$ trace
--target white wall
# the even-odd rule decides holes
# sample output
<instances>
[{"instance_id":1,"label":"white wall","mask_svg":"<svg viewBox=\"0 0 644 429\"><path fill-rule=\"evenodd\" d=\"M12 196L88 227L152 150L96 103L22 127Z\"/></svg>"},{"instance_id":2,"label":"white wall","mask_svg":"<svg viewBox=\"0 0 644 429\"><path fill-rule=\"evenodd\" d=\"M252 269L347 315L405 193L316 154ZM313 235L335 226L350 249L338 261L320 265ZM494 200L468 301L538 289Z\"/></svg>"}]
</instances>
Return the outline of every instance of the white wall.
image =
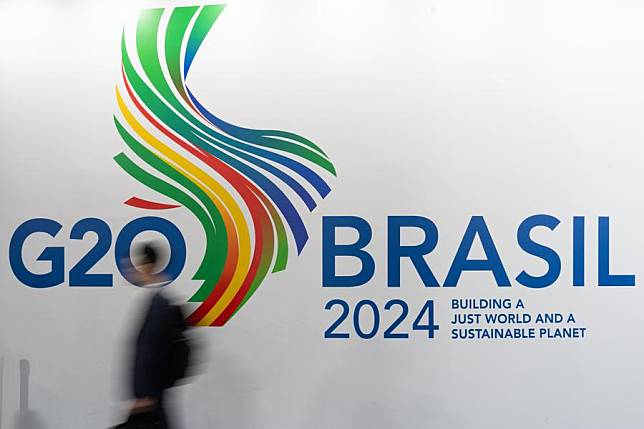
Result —
<instances>
[{"instance_id":1,"label":"white wall","mask_svg":"<svg viewBox=\"0 0 644 429\"><path fill-rule=\"evenodd\" d=\"M641 275L643 152L644 63L642 59L644 6L637 2L539 1L314 1L232 0L200 49L189 80L205 104L236 124L296 131L323 146L339 170L330 195L307 221L312 240L299 258L293 258L287 271L269 277L246 307L224 328L200 328L199 335L207 344L207 369L194 383L178 389L176 401L184 427L311 428L401 427L472 428L640 428L644 420L641 404L643 343L640 288L596 288L596 217L611 216L612 271ZM123 407L122 357L126 334L144 292L125 283L116 273L111 253L96 266L96 272L115 272L115 287L104 289L57 287L42 291L20 285L8 266L8 243L15 228L26 219L49 216L66 227L55 240L35 239L25 249L25 261L34 260L44 243L66 246L68 267L92 245L91 241L73 242L65 238L76 220L93 215L107 220L113 232L142 213L121 203L135 194L154 196L120 170L111 158L124 147L113 126L114 86L119 77L120 32L144 7L184 3L130 1L2 0L0 4L0 198L0 357L4 358L2 429L13 429L18 408L18 361L31 361L31 407L46 429L105 427L117 420ZM457 289L424 289L410 265L404 263L402 288L386 288L386 216L400 214L426 215L436 222L442 235L429 260L437 276L444 279L469 217L484 214L511 280L523 269L539 272L546 265L517 249L516 225L534 213L550 213L563 221L557 230L533 235L557 250L562 257L562 277L548 289L497 288L488 273L465 274ZM505 297L525 299L530 311L572 312L589 333L585 340L489 341L456 342L449 339L451 297ZM414 334L407 340L325 340L322 335L336 314L322 309L331 298L372 299L381 305L390 298L404 298L415 312L426 299L435 298L441 330L433 341ZM327 290L321 283L321 215L357 215L369 220L375 232L370 248L378 266L370 284L350 290ZM186 210L163 214L180 226L190 248L182 278L173 285L179 295L195 289L196 283L189 280L199 261L203 240L198 224ZM586 288L571 288L571 225L573 215L587 216Z\"/></svg>"}]
</instances>

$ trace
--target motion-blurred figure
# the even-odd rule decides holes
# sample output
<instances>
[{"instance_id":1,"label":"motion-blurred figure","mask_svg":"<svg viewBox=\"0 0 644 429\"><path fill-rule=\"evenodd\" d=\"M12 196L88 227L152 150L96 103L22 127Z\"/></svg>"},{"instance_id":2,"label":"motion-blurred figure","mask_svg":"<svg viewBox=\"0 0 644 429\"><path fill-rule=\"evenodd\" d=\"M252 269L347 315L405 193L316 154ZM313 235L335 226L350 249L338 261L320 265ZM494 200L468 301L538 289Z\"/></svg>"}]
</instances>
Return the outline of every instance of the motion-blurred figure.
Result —
<instances>
[{"instance_id":1,"label":"motion-blurred figure","mask_svg":"<svg viewBox=\"0 0 644 429\"><path fill-rule=\"evenodd\" d=\"M131 384L134 400L130 413L130 422L143 421L159 428L170 428L164 403L165 391L175 385L186 374L190 352L190 346L185 335L186 326L183 313L179 306L171 304L160 288L169 282L158 273L162 267L159 267L160 254L158 248L150 242L140 247L138 253L139 259L138 270L130 266L127 277L130 282L142 287L155 290L143 311L144 315L141 325L134 338L133 368ZM121 427L128 427L127 423Z\"/></svg>"}]
</instances>

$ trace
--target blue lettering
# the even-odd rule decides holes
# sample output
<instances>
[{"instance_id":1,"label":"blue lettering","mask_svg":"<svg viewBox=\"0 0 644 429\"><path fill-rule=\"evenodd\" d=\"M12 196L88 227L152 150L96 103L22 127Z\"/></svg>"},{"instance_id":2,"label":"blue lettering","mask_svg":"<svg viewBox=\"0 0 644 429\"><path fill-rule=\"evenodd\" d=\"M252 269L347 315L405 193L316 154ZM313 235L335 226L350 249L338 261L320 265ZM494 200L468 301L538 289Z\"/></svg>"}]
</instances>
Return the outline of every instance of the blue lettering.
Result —
<instances>
[{"instance_id":1,"label":"blue lettering","mask_svg":"<svg viewBox=\"0 0 644 429\"><path fill-rule=\"evenodd\" d=\"M372 237L372 231L369 223L360 217L352 216L324 216L322 226L322 253L323 287L353 287L363 285L371 279L375 271L375 263L373 257L363 249L370 241ZM336 258L341 256L358 258L361 263L361 269L356 275L336 275ZM358 238L354 244L336 244L335 239L336 228L352 228L358 232Z\"/></svg>"},{"instance_id":2,"label":"blue lettering","mask_svg":"<svg viewBox=\"0 0 644 429\"><path fill-rule=\"evenodd\" d=\"M548 271L543 275L538 277L530 275L524 269L515 279L521 284L530 288L543 288L549 286L555 282L559 276L561 271L561 262L557 253L552 249L546 246L534 242L530 236L532 229L538 226L544 226L553 231L561 221L552 216L540 214L531 216L525 219L520 225L517 231L517 240L520 247L527 253L542 259L548 264Z\"/></svg>"},{"instance_id":3,"label":"blue lettering","mask_svg":"<svg viewBox=\"0 0 644 429\"><path fill-rule=\"evenodd\" d=\"M444 286L447 287L456 287L462 271L492 271L498 286L505 287L511 286L510 281L505 270L484 219L482 216L472 216L460 244L449 271ZM487 259L477 260L467 259L471 249L476 235L478 235Z\"/></svg>"},{"instance_id":4,"label":"blue lettering","mask_svg":"<svg viewBox=\"0 0 644 429\"><path fill-rule=\"evenodd\" d=\"M387 283L389 287L400 287L400 259L407 256L411 261L426 287L439 287L438 282L423 257L433 251L438 242L438 231L436 225L430 220L424 217L416 216L388 216L388 250L387 255L388 277ZM425 239L421 244L405 246L401 245L400 240L400 232L403 227L412 227L422 229L425 235Z\"/></svg>"}]
</instances>

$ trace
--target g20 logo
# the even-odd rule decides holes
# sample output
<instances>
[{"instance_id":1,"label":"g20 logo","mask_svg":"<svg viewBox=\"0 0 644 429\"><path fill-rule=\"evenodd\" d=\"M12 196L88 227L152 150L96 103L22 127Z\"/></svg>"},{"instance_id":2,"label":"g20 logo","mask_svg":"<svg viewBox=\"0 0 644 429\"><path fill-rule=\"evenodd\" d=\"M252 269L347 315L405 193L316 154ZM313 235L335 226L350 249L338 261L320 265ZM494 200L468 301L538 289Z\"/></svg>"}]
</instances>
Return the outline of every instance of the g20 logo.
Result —
<instances>
[{"instance_id":1,"label":"g20 logo","mask_svg":"<svg viewBox=\"0 0 644 429\"><path fill-rule=\"evenodd\" d=\"M56 238L63 228L59 222L45 218L35 218L25 222L16 229L10 241L9 252L10 266L17 279L27 286L34 288L48 288L64 284L66 277L66 263L65 246L46 246L36 259L50 263L49 271L42 273L34 273L27 266L23 258L23 250L26 240L35 234L44 234ZM114 246L114 259L120 273L125 278L125 271L134 267L130 254L132 243L139 234L148 231L153 231L162 235L168 241L171 250L169 260L161 274L171 282L179 276L185 264L186 258L186 246L184 238L179 229L168 220L158 217L141 217L128 222L117 234ZM69 233L69 240L82 240L89 234L96 234L97 243L71 267L68 274L68 285L74 287L113 287L113 275L109 273L93 273L89 272L98 262L104 258L112 247L112 231L106 222L97 218L84 218L74 224Z\"/></svg>"},{"instance_id":2,"label":"g20 logo","mask_svg":"<svg viewBox=\"0 0 644 429\"><path fill-rule=\"evenodd\" d=\"M226 121L201 103L198 89L189 84L189 72L203 41L224 9L223 4L149 9L142 11L134 29L125 28L122 35L120 73L115 94L117 108L113 118L116 131L125 145L113 160L138 186L153 191L153 201L132 195L124 204L149 212L177 208L190 212L202 228L205 244L200 263L192 278L200 284L188 301L196 305L187 319L189 324L203 326L223 326L246 304L269 274L285 270L292 255L301 253L310 238L304 219L332 190L326 180L337 173L329 157L320 146L298 134L269 127L251 128ZM22 259L22 246L29 235L41 232L55 237L63 227L52 219L33 219L20 226L11 240L10 257L12 270L22 283L35 288L53 287L65 281L65 251L64 247L46 247L37 259L51 262L51 270L43 275L30 272ZM88 218L74 224L69 235L70 240L81 240L89 232L98 235L98 243L69 270L69 286L112 286L112 274L94 274L88 272L111 248L112 234L108 225L100 219ZM122 275L121 259L129 260L129 247L138 233L151 229L165 235L170 243L172 256L165 272L166 278L175 279L185 263L185 242L176 226L160 217L142 217L129 223L116 235L114 256Z\"/></svg>"}]
</instances>

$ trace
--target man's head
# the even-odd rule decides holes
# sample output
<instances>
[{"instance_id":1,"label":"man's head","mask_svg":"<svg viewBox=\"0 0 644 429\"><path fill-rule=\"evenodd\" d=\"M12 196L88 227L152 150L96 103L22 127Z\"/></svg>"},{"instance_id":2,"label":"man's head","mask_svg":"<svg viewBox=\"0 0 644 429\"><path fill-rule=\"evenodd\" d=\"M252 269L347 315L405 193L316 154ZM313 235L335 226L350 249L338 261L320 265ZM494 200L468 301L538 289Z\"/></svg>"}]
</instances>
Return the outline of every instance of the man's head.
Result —
<instances>
[{"instance_id":1,"label":"man's head","mask_svg":"<svg viewBox=\"0 0 644 429\"><path fill-rule=\"evenodd\" d=\"M148 242L140 246L138 251L139 257L139 269L144 275L149 276L156 274L159 270L158 269L159 259L160 255L157 247L154 243Z\"/></svg>"},{"instance_id":2,"label":"man's head","mask_svg":"<svg viewBox=\"0 0 644 429\"><path fill-rule=\"evenodd\" d=\"M153 285L160 286L169 282L164 273L164 267L162 265L165 260L165 256L163 252L163 247L154 242L148 242L136 246L132 253L133 258L124 258L119 261L119 269L123 276L131 283L140 287L144 287Z\"/></svg>"}]
</instances>

